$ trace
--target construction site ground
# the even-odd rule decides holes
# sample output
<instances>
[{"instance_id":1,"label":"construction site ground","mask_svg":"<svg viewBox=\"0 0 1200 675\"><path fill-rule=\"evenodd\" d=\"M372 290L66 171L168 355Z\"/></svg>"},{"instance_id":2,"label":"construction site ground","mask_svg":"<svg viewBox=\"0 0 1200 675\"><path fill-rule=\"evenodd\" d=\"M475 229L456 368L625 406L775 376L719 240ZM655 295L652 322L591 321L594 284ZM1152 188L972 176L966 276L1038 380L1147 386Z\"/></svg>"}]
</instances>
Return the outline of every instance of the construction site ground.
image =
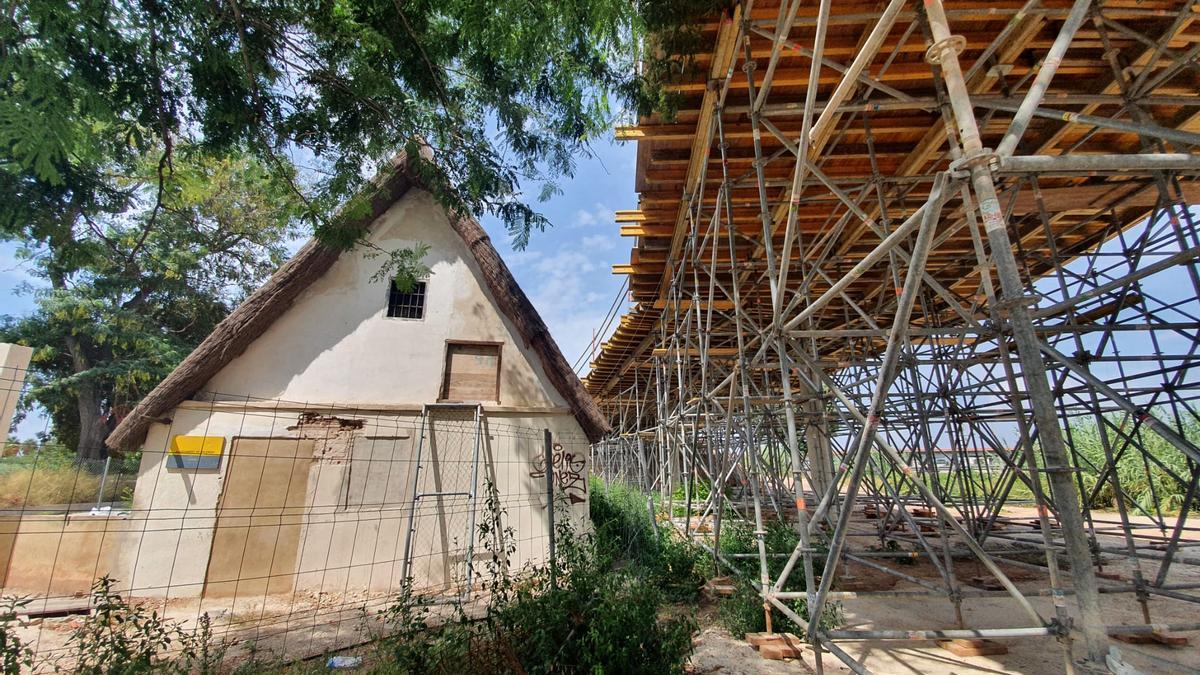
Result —
<instances>
[{"instance_id":1,"label":"construction site ground","mask_svg":"<svg viewBox=\"0 0 1200 675\"><path fill-rule=\"evenodd\" d=\"M1035 674L1064 673L1063 652L1054 637L1012 640L996 639L1009 649L1004 655L963 657L951 653L930 640L838 642L839 646L873 673L890 674L1012 673ZM714 605L706 605L695 613L701 627L692 661L693 673L815 673L813 653L806 644L801 659L766 660L751 646L720 627ZM854 630L873 629L932 630L957 628L953 606L947 598L878 598L860 597L841 601L846 622L841 628ZM1178 634L1190 638L1189 646L1135 645L1114 641L1126 663L1143 673L1200 673L1200 632ZM1034 625L1010 597L965 598L962 606L966 628L996 628ZM1036 594L1049 586L1047 572L1000 564L1042 617L1054 617L1052 598ZM1183 535L1186 544L1177 554L1167 584L1200 583L1200 533L1190 532ZM1145 623L1132 593L1100 595L1106 624L1113 625ZM1193 622L1196 615L1193 604L1169 598L1151 597L1150 606L1153 623ZM1004 510L1005 517L1014 522L1003 531L1021 538L1041 539L1032 527L1019 524L1036 518L1035 509L1014 506ZM1125 556L1105 555L1104 575L1118 575L1123 580L1099 579L1102 586L1128 585L1134 569ZM955 573L966 591L978 588L969 582L990 576L977 560L955 560ZM934 566L924 559L907 565L878 561L907 575L940 583L942 579ZM853 563L843 573L853 574L857 583L869 587L877 580L881 589L890 586L891 575ZM869 544L877 522L854 515L852 532L860 546ZM850 672L837 658L825 653L823 666L827 672ZM1123 537L1100 533L1099 540L1103 547L1122 547ZM890 591L922 591L922 586L898 579ZM1153 580L1158 563L1143 560L1142 572ZM1117 513L1095 511L1096 518L1117 521ZM1131 517L1132 525L1148 525L1148 519ZM1061 574L1065 590L1070 588L1070 574ZM1069 601L1066 608L1073 611L1074 603Z\"/></svg>"}]
</instances>

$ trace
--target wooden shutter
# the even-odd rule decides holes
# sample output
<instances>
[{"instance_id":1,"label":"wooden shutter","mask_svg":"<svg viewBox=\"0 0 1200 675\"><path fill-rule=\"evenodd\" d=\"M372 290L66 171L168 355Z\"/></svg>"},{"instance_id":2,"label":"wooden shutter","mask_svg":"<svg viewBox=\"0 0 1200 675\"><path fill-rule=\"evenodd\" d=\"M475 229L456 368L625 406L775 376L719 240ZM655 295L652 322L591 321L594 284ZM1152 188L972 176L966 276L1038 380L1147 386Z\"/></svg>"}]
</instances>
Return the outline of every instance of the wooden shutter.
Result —
<instances>
[{"instance_id":1,"label":"wooden shutter","mask_svg":"<svg viewBox=\"0 0 1200 675\"><path fill-rule=\"evenodd\" d=\"M476 401L499 402L499 388L501 353L501 343L490 343L447 342L446 358L441 397L442 401Z\"/></svg>"}]
</instances>

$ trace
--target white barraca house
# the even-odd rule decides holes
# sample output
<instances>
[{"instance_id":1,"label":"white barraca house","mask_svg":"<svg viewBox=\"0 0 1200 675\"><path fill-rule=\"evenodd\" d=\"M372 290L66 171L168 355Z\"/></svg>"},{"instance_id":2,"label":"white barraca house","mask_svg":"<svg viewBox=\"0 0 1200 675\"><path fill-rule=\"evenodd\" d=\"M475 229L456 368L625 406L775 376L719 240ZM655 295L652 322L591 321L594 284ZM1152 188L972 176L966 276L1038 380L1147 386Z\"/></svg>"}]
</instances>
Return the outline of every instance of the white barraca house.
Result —
<instances>
[{"instance_id":1,"label":"white barraca house","mask_svg":"<svg viewBox=\"0 0 1200 675\"><path fill-rule=\"evenodd\" d=\"M109 573L134 597L260 598L282 594L391 591L409 576L417 590L456 595L470 582L467 560L491 559L476 535L490 493L498 497L515 551L506 561L512 567L546 559L548 546L544 430L550 431L557 503L568 505L570 516L586 518L588 446L607 432L607 424L549 334L547 328L476 220L450 216L399 159L361 198L368 208L346 210L337 226L352 229L384 251L426 245L429 276L406 293L378 274L383 260L361 245L342 251L312 240L240 306L122 421L108 440L110 447L144 449L132 509Z\"/></svg>"}]
</instances>

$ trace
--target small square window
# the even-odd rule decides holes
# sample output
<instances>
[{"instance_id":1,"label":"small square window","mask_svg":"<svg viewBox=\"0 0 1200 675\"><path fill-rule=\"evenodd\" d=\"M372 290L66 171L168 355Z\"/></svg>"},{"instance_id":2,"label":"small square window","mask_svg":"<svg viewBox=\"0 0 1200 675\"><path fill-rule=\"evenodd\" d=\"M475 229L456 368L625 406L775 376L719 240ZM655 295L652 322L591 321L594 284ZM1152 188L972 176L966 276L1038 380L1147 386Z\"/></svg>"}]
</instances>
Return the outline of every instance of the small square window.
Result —
<instances>
[{"instance_id":1,"label":"small square window","mask_svg":"<svg viewBox=\"0 0 1200 675\"><path fill-rule=\"evenodd\" d=\"M387 317L409 319L423 319L425 306L426 290L426 281L417 281L408 292L400 291L393 280L389 287Z\"/></svg>"}]
</instances>

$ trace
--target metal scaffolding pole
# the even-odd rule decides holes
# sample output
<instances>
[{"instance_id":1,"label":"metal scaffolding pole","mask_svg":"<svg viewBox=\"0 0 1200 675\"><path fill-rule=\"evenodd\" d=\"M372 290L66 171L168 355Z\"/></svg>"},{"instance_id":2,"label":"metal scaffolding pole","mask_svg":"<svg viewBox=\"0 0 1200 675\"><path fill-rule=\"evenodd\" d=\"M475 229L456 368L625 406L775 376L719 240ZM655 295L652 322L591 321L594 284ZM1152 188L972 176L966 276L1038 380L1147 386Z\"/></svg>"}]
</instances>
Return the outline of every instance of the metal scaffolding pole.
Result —
<instances>
[{"instance_id":1,"label":"metal scaffolding pole","mask_svg":"<svg viewBox=\"0 0 1200 675\"><path fill-rule=\"evenodd\" d=\"M1200 595L1171 570L1187 565L1188 511L1200 492L1200 299L1158 283L1182 272L1200 295L1200 230L1190 209L1200 168L1199 102L1186 91L1200 47L1178 47L1193 12L1181 4L1167 11L1076 0L1070 7L969 8L944 0L913 5L891 0L871 15L822 0L810 7L786 0L737 5L720 24L721 39L679 122L643 124L648 153L638 153L642 202L630 270L631 319L602 350L588 384L614 422L616 442L596 447L595 466L655 491L676 528L761 597L765 620L776 630L783 619L804 628L819 671L828 653L856 672L868 672L869 652L911 639L1058 639L1067 669L1104 667L1112 655L1104 612L1121 598L1145 621L1124 634L1190 630L1188 623L1157 624L1161 604L1200 602ZM943 598L948 621L930 626L924 612L869 632L826 626L826 608L867 598L898 603ZM966 610L979 598L1005 598L1026 618L1024 628L999 627ZM844 591L859 570L896 579L906 590ZM963 560L976 561L1004 590L970 589ZM922 84L909 60L922 34L929 62ZM1135 466L1151 492L1135 500L1126 474ZM1094 572L1116 566L1129 577L1101 587ZM769 543L779 520L795 533L785 546ZM695 119L690 156L674 144ZM743 549L727 549L729 529L749 534ZM1054 615L1043 618L1029 598L1050 598ZM1013 568L1035 575L1038 584L1013 584ZM922 575L894 566L906 558L926 567ZM951 21L976 45L952 34Z\"/></svg>"}]
</instances>

